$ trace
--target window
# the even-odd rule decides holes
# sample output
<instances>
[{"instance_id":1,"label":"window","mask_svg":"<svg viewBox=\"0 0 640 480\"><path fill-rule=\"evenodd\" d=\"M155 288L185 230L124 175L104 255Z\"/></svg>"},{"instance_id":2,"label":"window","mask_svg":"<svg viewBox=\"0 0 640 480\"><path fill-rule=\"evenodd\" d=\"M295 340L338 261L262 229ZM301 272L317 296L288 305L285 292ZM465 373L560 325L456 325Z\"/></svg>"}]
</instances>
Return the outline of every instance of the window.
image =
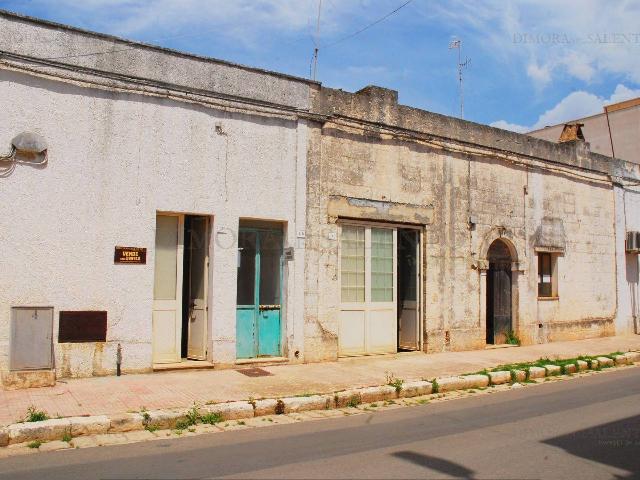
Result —
<instances>
[{"instance_id":1,"label":"window","mask_svg":"<svg viewBox=\"0 0 640 480\"><path fill-rule=\"evenodd\" d=\"M341 290L342 302L365 302L365 227L345 226L342 227L341 242Z\"/></svg>"},{"instance_id":2,"label":"window","mask_svg":"<svg viewBox=\"0 0 640 480\"><path fill-rule=\"evenodd\" d=\"M371 228L371 300L374 302L393 302L393 261L394 257L393 244L393 231L388 229Z\"/></svg>"},{"instance_id":3,"label":"window","mask_svg":"<svg viewBox=\"0 0 640 480\"><path fill-rule=\"evenodd\" d=\"M346 303L394 302L396 245L396 235L394 229L352 225L341 226L340 253L341 302Z\"/></svg>"},{"instance_id":4,"label":"window","mask_svg":"<svg viewBox=\"0 0 640 480\"><path fill-rule=\"evenodd\" d=\"M557 256L551 253L539 252L538 255L538 297L551 298L558 296L557 283L557 266L556 264Z\"/></svg>"}]
</instances>

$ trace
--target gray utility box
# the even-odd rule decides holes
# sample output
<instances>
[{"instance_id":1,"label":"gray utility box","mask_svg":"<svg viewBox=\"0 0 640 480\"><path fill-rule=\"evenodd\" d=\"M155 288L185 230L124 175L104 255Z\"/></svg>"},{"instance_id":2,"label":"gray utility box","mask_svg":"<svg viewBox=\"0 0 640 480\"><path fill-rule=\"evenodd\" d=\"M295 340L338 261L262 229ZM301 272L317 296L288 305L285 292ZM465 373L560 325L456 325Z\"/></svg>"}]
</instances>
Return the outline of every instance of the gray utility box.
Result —
<instances>
[{"instance_id":1,"label":"gray utility box","mask_svg":"<svg viewBox=\"0 0 640 480\"><path fill-rule=\"evenodd\" d=\"M53 369L52 343L53 319L53 307L12 307L11 325L10 370L30 370Z\"/></svg>"}]
</instances>

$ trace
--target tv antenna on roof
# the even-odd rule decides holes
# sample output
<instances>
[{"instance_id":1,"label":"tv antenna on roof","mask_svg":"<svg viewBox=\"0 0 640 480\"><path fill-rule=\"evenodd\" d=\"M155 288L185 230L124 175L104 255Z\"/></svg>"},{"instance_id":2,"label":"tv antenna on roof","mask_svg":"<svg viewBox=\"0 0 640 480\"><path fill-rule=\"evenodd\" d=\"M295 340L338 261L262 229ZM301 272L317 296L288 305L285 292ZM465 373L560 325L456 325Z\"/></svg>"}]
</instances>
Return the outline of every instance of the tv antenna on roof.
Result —
<instances>
[{"instance_id":1,"label":"tv antenna on roof","mask_svg":"<svg viewBox=\"0 0 640 480\"><path fill-rule=\"evenodd\" d=\"M320 24L322 5L322 0L318 0L318 13L317 17L316 30L314 40L314 45L315 45L312 62L313 63L312 72L312 79L316 82L317 70L317 66L319 50L320 30Z\"/></svg>"},{"instance_id":2,"label":"tv antenna on roof","mask_svg":"<svg viewBox=\"0 0 640 480\"><path fill-rule=\"evenodd\" d=\"M463 62L461 53L462 47L462 40L455 37L449 44L449 49L458 49L458 58L457 67L459 87L460 109L460 119L464 118L464 105L463 82L463 69L469 66L471 59L466 57Z\"/></svg>"}]
</instances>

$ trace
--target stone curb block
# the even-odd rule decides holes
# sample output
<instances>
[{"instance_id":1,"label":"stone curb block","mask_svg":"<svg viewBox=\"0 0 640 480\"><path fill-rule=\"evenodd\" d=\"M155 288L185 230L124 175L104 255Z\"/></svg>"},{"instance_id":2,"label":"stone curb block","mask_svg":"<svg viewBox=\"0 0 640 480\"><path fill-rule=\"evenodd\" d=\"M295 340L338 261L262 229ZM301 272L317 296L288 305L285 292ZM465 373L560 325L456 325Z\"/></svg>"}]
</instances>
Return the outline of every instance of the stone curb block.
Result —
<instances>
[{"instance_id":1,"label":"stone curb block","mask_svg":"<svg viewBox=\"0 0 640 480\"><path fill-rule=\"evenodd\" d=\"M614 361L616 365L626 365L628 362L628 358L624 355L618 355L614 356Z\"/></svg>"},{"instance_id":2,"label":"stone curb block","mask_svg":"<svg viewBox=\"0 0 640 480\"><path fill-rule=\"evenodd\" d=\"M356 390L360 393L360 397L363 403L369 403L394 399L398 397L395 387L385 385L379 386L362 388Z\"/></svg>"},{"instance_id":3,"label":"stone curb block","mask_svg":"<svg viewBox=\"0 0 640 480\"><path fill-rule=\"evenodd\" d=\"M109 418L110 422L109 433L120 433L144 429L143 416L137 413L132 414L126 414L110 415Z\"/></svg>"},{"instance_id":4,"label":"stone curb block","mask_svg":"<svg viewBox=\"0 0 640 480\"><path fill-rule=\"evenodd\" d=\"M495 372L490 372L488 373L490 380L491 385L497 385L509 383L511 382L511 373L508 371L497 371Z\"/></svg>"},{"instance_id":5,"label":"stone curb block","mask_svg":"<svg viewBox=\"0 0 640 480\"><path fill-rule=\"evenodd\" d=\"M552 376L559 375L562 373L561 368L560 366L554 365L548 364L550 365L545 365L544 368L546 371L546 375L548 376Z\"/></svg>"},{"instance_id":6,"label":"stone curb block","mask_svg":"<svg viewBox=\"0 0 640 480\"><path fill-rule=\"evenodd\" d=\"M205 405L202 410L206 413L218 413L225 420L229 420L242 419L254 417L254 408L250 403L243 401L235 401L231 402L227 402L209 405Z\"/></svg>"},{"instance_id":7,"label":"stone curb block","mask_svg":"<svg viewBox=\"0 0 640 480\"><path fill-rule=\"evenodd\" d=\"M305 411L329 409L333 407L333 400L330 396L313 395L308 397L295 397L283 398L285 409L285 414Z\"/></svg>"},{"instance_id":8,"label":"stone curb block","mask_svg":"<svg viewBox=\"0 0 640 480\"><path fill-rule=\"evenodd\" d=\"M627 352L625 355L627 358L629 364L633 363L640 362L640 352Z\"/></svg>"},{"instance_id":9,"label":"stone curb block","mask_svg":"<svg viewBox=\"0 0 640 480\"><path fill-rule=\"evenodd\" d=\"M70 433L72 437L86 435L103 434L108 432L111 426L111 420L105 415L98 415L100 416L78 417L72 417L69 419L71 424L71 429Z\"/></svg>"},{"instance_id":10,"label":"stone curb block","mask_svg":"<svg viewBox=\"0 0 640 480\"><path fill-rule=\"evenodd\" d=\"M610 367L614 366L614 360L608 357L606 357L600 356L602 357L597 357L597 361L599 362L600 367Z\"/></svg>"},{"instance_id":11,"label":"stone curb block","mask_svg":"<svg viewBox=\"0 0 640 480\"><path fill-rule=\"evenodd\" d=\"M362 403L362 400L359 389L352 389L344 391L335 393L334 398L334 404L335 408L341 408L346 407L352 404L358 405L358 404Z\"/></svg>"},{"instance_id":12,"label":"stone curb block","mask_svg":"<svg viewBox=\"0 0 640 480\"><path fill-rule=\"evenodd\" d=\"M577 366L579 371L583 371L588 369L589 367L589 363L583 360L577 360Z\"/></svg>"},{"instance_id":13,"label":"stone curb block","mask_svg":"<svg viewBox=\"0 0 640 480\"><path fill-rule=\"evenodd\" d=\"M414 381L404 383L400 395L401 398L406 398L425 395L431 394L433 389L433 383L426 381Z\"/></svg>"},{"instance_id":14,"label":"stone curb block","mask_svg":"<svg viewBox=\"0 0 640 480\"><path fill-rule=\"evenodd\" d=\"M0 429L0 447L4 447L8 445L9 443L9 433L7 428L2 428L4 429Z\"/></svg>"},{"instance_id":15,"label":"stone curb block","mask_svg":"<svg viewBox=\"0 0 640 480\"><path fill-rule=\"evenodd\" d=\"M545 368L532 366L534 367L529 367L529 377L530 379L543 378L546 376L546 372Z\"/></svg>"},{"instance_id":16,"label":"stone curb block","mask_svg":"<svg viewBox=\"0 0 640 480\"><path fill-rule=\"evenodd\" d=\"M526 381L527 379L527 372L524 370L514 370L515 378L516 381L521 383Z\"/></svg>"},{"instance_id":17,"label":"stone curb block","mask_svg":"<svg viewBox=\"0 0 640 480\"><path fill-rule=\"evenodd\" d=\"M472 388L478 388L487 387L489 384L489 378L487 375L477 374L472 375L449 377L445 377L437 378L436 381L438 384L438 392L441 393Z\"/></svg>"},{"instance_id":18,"label":"stone curb block","mask_svg":"<svg viewBox=\"0 0 640 480\"><path fill-rule=\"evenodd\" d=\"M145 427L146 426L159 429L173 429L178 421L186 419L185 411L159 410L146 412L150 417L149 421L143 422Z\"/></svg>"},{"instance_id":19,"label":"stone curb block","mask_svg":"<svg viewBox=\"0 0 640 480\"><path fill-rule=\"evenodd\" d=\"M565 364L562 369L562 373L567 374L572 374L577 372L577 368L576 364Z\"/></svg>"},{"instance_id":20,"label":"stone curb block","mask_svg":"<svg viewBox=\"0 0 640 480\"><path fill-rule=\"evenodd\" d=\"M42 441L59 440L71 429L71 423L69 419L53 419L37 422L28 422L10 425L8 428L9 438L9 444L28 442L37 440Z\"/></svg>"},{"instance_id":21,"label":"stone curb block","mask_svg":"<svg viewBox=\"0 0 640 480\"><path fill-rule=\"evenodd\" d=\"M261 399L263 400L258 400L253 403L254 415L255 417L269 415L276 415L277 399Z\"/></svg>"},{"instance_id":22,"label":"stone curb block","mask_svg":"<svg viewBox=\"0 0 640 480\"><path fill-rule=\"evenodd\" d=\"M598 361L594 359L591 359L589 363L591 369L598 369L600 366Z\"/></svg>"}]
</instances>

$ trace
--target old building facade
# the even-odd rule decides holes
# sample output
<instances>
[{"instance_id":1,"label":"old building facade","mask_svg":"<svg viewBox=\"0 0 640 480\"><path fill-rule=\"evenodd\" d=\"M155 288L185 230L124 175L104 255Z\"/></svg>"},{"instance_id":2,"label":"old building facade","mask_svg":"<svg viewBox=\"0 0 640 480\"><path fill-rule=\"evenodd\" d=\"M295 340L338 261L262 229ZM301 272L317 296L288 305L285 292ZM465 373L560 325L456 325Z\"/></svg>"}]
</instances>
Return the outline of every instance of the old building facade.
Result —
<instances>
[{"instance_id":1,"label":"old building facade","mask_svg":"<svg viewBox=\"0 0 640 480\"><path fill-rule=\"evenodd\" d=\"M527 344L636 332L637 306L637 254L625 252L625 233L637 228L637 165L591 153L583 141L556 144L399 105L394 91L369 86L355 94L323 88L314 95L314 110L322 119L311 124L308 167L306 323L306 359L320 360L352 355L422 349L427 352L484 348L488 344L518 339Z\"/></svg>"},{"instance_id":2,"label":"old building facade","mask_svg":"<svg viewBox=\"0 0 640 480\"><path fill-rule=\"evenodd\" d=\"M53 377L115 374L119 358L123 372L139 372L188 359L219 365L232 365L267 355L275 359L296 361L303 347L303 296L304 246L295 235L305 227L306 121L302 116L309 110L309 81L143 45L2 12L0 95L3 111L0 141L7 151L27 131L46 142L46 159L33 158L18 150L2 162L0 219L1 244L12 252L4 254L0 271L0 367L6 386L39 383ZM34 371L49 372L48 376L27 374Z\"/></svg>"},{"instance_id":3,"label":"old building facade","mask_svg":"<svg viewBox=\"0 0 640 480\"><path fill-rule=\"evenodd\" d=\"M0 11L0 96L5 120L0 125L0 143L11 151L0 160L0 243L5 250L0 271L0 371L6 388L52 383L56 377L105 375L189 366L225 367L266 362L309 362L410 350L437 351L475 349L517 338L525 344L637 332L638 256L626 243L627 232L640 230L639 166L593 153L580 141L561 145L399 105L396 92L373 86L351 94L302 79L136 43Z\"/></svg>"}]
</instances>

